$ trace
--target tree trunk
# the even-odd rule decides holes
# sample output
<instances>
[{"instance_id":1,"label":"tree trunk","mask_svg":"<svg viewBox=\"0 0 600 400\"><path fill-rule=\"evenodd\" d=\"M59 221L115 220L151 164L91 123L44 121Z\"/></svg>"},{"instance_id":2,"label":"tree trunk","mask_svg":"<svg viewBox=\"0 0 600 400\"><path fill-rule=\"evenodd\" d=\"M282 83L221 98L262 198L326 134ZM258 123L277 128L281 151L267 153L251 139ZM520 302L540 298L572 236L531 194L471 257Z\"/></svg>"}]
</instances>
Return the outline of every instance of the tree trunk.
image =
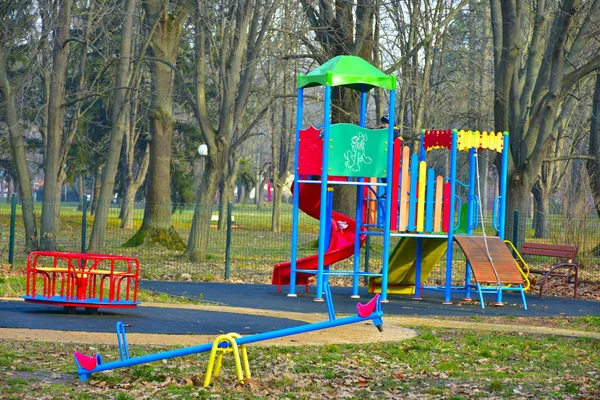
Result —
<instances>
[{"instance_id":1,"label":"tree trunk","mask_svg":"<svg viewBox=\"0 0 600 400\"><path fill-rule=\"evenodd\" d=\"M106 227L111 199L112 199L117 171L123 142L123 138L126 127L126 119L130 103L127 98L127 91L126 86L130 83L129 74L131 59L132 36L133 18L136 6L136 0L127 0L125 8L125 16L121 32L120 47L120 56L117 70L111 115L111 131L110 140L105 167L103 171L102 182L100 189L99 199L92 229L88 252L99 253L105 246Z\"/></svg>"},{"instance_id":2,"label":"tree trunk","mask_svg":"<svg viewBox=\"0 0 600 400\"><path fill-rule=\"evenodd\" d=\"M281 222L282 198L283 188L283 182L279 181L273 185L274 191L273 203L272 220L271 227L272 225L272 232L277 233L281 233L282 229Z\"/></svg>"},{"instance_id":3,"label":"tree trunk","mask_svg":"<svg viewBox=\"0 0 600 400\"><path fill-rule=\"evenodd\" d=\"M65 97L65 88L69 51L69 46L67 42L69 38L71 16L72 0L65 0L60 3L54 38L52 76L50 86L45 164L44 173L44 188L42 210L40 248L44 250L56 250L57 214L61 206L56 200L57 192L61 189L58 185L59 174L63 166L59 165L64 114L63 105Z\"/></svg>"},{"instance_id":4,"label":"tree trunk","mask_svg":"<svg viewBox=\"0 0 600 400\"><path fill-rule=\"evenodd\" d=\"M179 52L179 41L182 31L182 27L188 13L183 7L170 14L163 10L163 0L144 1L144 7L149 18L153 21L160 16L160 20L151 41L151 49L153 58L150 62L150 67L152 79L152 106L149 143L150 149L150 163L148 171L148 177L146 203L142 225L139 231L127 242L125 246L138 246L146 241L157 242L171 249L183 249L185 244L173 227L171 217L171 182L170 173L172 133L175 120L173 113L173 102L174 72L170 65L164 64L161 59L174 66Z\"/></svg>"},{"instance_id":5,"label":"tree trunk","mask_svg":"<svg viewBox=\"0 0 600 400\"><path fill-rule=\"evenodd\" d=\"M199 127L207 145L209 154L205 172L199 192L188 243L184 256L193 261L205 258L208 250L211 210L208 206L213 201L219 181L232 147L240 146L251 134L251 129L267 111L265 106L244 131L239 122L245 120L251 84L255 78L257 66L271 19L277 8L275 1L265 1L235 2L225 12L221 6L214 7L210 2L196 1L195 6L195 55L194 98L188 100L194 110ZM206 96L210 81L216 84L219 96ZM218 109L218 124L211 116ZM207 73L207 64L216 67ZM216 64L210 60L215 56L220 60ZM209 102L215 107L209 109ZM218 18L211 18L217 14Z\"/></svg>"},{"instance_id":6,"label":"tree trunk","mask_svg":"<svg viewBox=\"0 0 600 400\"><path fill-rule=\"evenodd\" d=\"M534 238L549 238L549 222L548 218L550 214L550 196L544 194L542 189L538 185L534 185L532 192L534 199L534 214L533 218L534 224Z\"/></svg>"},{"instance_id":7,"label":"tree trunk","mask_svg":"<svg viewBox=\"0 0 600 400\"><path fill-rule=\"evenodd\" d=\"M508 177L507 192L511 194L508 197L506 204L506 216L505 237L513 232L513 215L515 210L519 211L520 215L527 216L529 211L531 190L533 185L526 184L530 181L522 176L525 174L521 171L513 171L515 172ZM525 238L525 229L520 229L517 236L518 243L523 243Z\"/></svg>"},{"instance_id":8,"label":"tree trunk","mask_svg":"<svg viewBox=\"0 0 600 400\"><path fill-rule=\"evenodd\" d=\"M92 197L92 201L90 207L90 215L95 215L95 211L97 207L98 199L100 191L101 178L103 166L101 165L97 165L94 171L93 188Z\"/></svg>"},{"instance_id":9,"label":"tree trunk","mask_svg":"<svg viewBox=\"0 0 600 400\"><path fill-rule=\"evenodd\" d=\"M265 176L260 177L259 175L259 179L257 179L258 184L257 184L255 192L256 199L255 197L257 207L257 211L262 211L264 206L264 187L268 178Z\"/></svg>"},{"instance_id":10,"label":"tree trunk","mask_svg":"<svg viewBox=\"0 0 600 400\"><path fill-rule=\"evenodd\" d=\"M227 225L227 221L230 217L228 214L228 204L233 201L235 187L241 159L238 152L232 152L228 162L228 166L223 177L223 189L221 193L219 211L218 230L226 229Z\"/></svg>"},{"instance_id":11,"label":"tree trunk","mask_svg":"<svg viewBox=\"0 0 600 400\"><path fill-rule=\"evenodd\" d=\"M595 88L593 98L591 122L588 149L589 147L589 154L595 158L592 160L587 160L586 165L588 171L590 186L597 214L600 218L600 75L597 75L595 83Z\"/></svg>"},{"instance_id":12,"label":"tree trunk","mask_svg":"<svg viewBox=\"0 0 600 400\"><path fill-rule=\"evenodd\" d=\"M85 176L83 173L79 173L81 174L78 174L78 192L79 202L77 210L79 211L83 210L83 206L85 199L86 194L85 193Z\"/></svg>"},{"instance_id":13,"label":"tree trunk","mask_svg":"<svg viewBox=\"0 0 600 400\"><path fill-rule=\"evenodd\" d=\"M208 254L208 246L210 235L210 226L212 214L213 204L217 191L221 174L226 164L226 160L218 157L219 153L215 154L210 153L206 158L206 165L201 184L198 191L197 201L195 208L189 237L187 247L183 256L193 261L205 260ZM228 153L220 153L222 155Z\"/></svg>"},{"instance_id":14,"label":"tree trunk","mask_svg":"<svg viewBox=\"0 0 600 400\"><path fill-rule=\"evenodd\" d=\"M16 95L13 91L6 70L5 57L3 44L0 40L0 92L3 98L4 110L10 142L12 160L19 183L21 205L25 232L25 246L27 251L37 250L38 246L38 240L36 222L34 213L32 188L21 126L18 117L18 111L16 103ZM10 201L10 195L7 200Z\"/></svg>"}]
</instances>

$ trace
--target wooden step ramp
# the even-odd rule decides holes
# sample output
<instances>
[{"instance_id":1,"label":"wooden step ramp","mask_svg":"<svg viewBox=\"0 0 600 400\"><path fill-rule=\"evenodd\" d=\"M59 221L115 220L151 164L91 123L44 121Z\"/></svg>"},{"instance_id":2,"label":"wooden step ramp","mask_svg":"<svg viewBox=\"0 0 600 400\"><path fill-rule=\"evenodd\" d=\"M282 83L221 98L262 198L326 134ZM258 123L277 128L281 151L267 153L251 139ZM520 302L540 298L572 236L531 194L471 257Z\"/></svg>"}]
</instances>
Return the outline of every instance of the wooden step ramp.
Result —
<instances>
[{"instance_id":1,"label":"wooden step ramp","mask_svg":"<svg viewBox=\"0 0 600 400\"><path fill-rule=\"evenodd\" d=\"M499 237L467 236L454 236L454 240L458 243L465 255L471 267L476 282L480 284L499 284L506 285L510 284L519 285L524 283L523 278L509 248L504 243ZM493 267L488 257L488 250L492 259ZM486 247L486 239L487 240L487 250Z\"/></svg>"}]
</instances>

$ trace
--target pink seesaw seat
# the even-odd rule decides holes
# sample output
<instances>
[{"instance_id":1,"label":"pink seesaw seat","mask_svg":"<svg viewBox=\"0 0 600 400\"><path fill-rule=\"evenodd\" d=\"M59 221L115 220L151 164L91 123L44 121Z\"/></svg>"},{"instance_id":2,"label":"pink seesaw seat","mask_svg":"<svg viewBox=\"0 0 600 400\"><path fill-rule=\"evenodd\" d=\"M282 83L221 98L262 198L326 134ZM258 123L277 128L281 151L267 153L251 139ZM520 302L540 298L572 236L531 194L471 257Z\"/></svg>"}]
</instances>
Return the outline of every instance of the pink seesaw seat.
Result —
<instances>
[{"instance_id":1,"label":"pink seesaw seat","mask_svg":"<svg viewBox=\"0 0 600 400\"><path fill-rule=\"evenodd\" d=\"M377 302L380 295L376 294L369 302L365 304L357 303L357 313L361 318L365 318L371 315L375 310L377 306Z\"/></svg>"},{"instance_id":2,"label":"pink seesaw seat","mask_svg":"<svg viewBox=\"0 0 600 400\"><path fill-rule=\"evenodd\" d=\"M99 354L95 354L93 357L87 356L79 352L74 352L74 356L76 360L81 367L86 370L94 370L101 362L101 358Z\"/></svg>"}]
</instances>

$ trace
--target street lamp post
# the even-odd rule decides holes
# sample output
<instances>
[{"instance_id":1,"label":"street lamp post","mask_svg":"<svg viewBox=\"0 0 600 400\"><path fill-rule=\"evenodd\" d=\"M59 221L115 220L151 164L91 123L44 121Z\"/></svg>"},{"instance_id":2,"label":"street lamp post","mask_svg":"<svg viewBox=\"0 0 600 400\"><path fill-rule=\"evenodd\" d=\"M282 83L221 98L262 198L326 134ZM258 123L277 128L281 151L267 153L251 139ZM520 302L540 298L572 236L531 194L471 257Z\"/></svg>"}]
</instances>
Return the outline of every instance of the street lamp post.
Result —
<instances>
[{"instance_id":1,"label":"street lamp post","mask_svg":"<svg viewBox=\"0 0 600 400\"><path fill-rule=\"evenodd\" d=\"M198 152L200 156L200 182L202 178L204 173L204 168L205 166L203 161L204 157L208 155L208 148L206 144L200 144L198 148Z\"/></svg>"}]
</instances>

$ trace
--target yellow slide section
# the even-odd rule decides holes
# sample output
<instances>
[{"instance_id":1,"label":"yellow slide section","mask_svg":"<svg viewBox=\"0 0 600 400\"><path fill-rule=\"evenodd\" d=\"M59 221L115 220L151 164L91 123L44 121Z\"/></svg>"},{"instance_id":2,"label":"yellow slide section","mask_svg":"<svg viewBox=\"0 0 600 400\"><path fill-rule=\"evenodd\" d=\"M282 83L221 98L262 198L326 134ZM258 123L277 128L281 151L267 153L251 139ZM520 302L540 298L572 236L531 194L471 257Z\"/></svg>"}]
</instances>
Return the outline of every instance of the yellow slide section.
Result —
<instances>
[{"instance_id":1,"label":"yellow slide section","mask_svg":"<svg viewBox=\"0 0 600 400\"><path fill-rule=\"evenodd\" d=\"M402 237L393 250L389 257L388 266L388 294L414 294L414 289L416 274L416 254L417 238L409 237ZM441 257L445 254L447 246L447 240L434 238L421 238L422 244L422 259L421 280L425 281L429 276ZM381 277L371 278L369 285L369 291L372 293L381 293Z\"/></svg>"}]
</instances>

